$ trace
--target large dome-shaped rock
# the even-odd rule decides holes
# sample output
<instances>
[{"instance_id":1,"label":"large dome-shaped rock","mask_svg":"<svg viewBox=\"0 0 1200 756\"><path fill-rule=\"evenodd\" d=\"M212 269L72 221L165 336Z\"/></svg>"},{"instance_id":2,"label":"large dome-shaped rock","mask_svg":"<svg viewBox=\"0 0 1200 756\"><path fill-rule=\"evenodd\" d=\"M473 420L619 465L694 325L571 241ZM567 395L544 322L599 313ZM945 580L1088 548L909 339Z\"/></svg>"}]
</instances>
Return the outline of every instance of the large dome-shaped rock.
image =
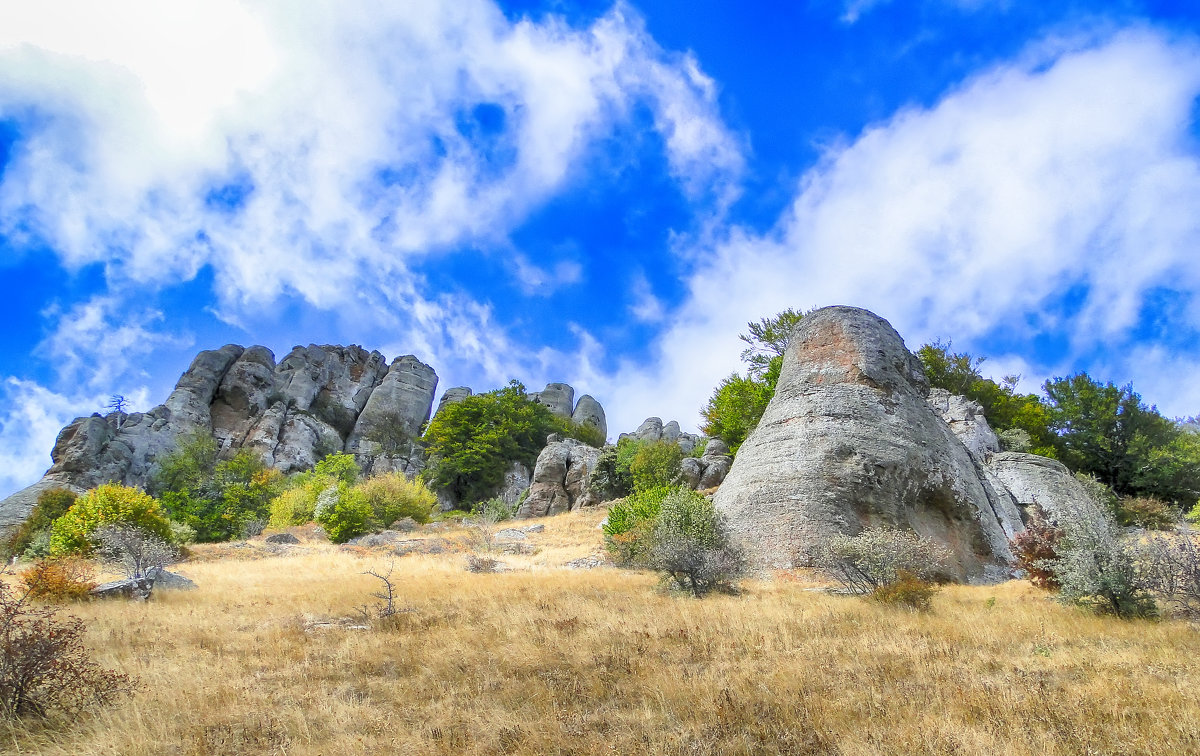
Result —
<instances>
[{"instance_id":1,"label":"large dome-shaped rock","mask_svg":"<svg viewBox=\"0 0 1200 756\"><path fill-rule=\"evenodd\" d=\"M591 396L584 394L578 401L571 415L572 421L579 425L594 427L598 430L603 438L607 438L607 426L605 412L600 403Z\"/></svg>"},{"instance_id":2,"label":"large dome-shaped rock","mask_svg":"<svg viewBox=\"0 0 1200 756\"><path fill-rule=\"evenodd\" d=\"M574 404L574 388L564 383L548 383L543 391L530 393L527 397L534 402L545 406L553 413L560 416L570 418Z\"/></svg>"},{"instance_id":3,"label":"large dome-shaped rock","mask_svg":"<svg viewBox=\"0 0 1200 756\"><path fill-rule=\"evenodd\" d=\"M948 545L954 555L959 579L980 576L987 567L1010 559L1006 538L969 452L926 401L929 385L920 364L887 321L864 309L832 306L807 314L792 336L775 394L755 431L744 442L714 501L760 563L779 566L802 564L831 536L875 526L904 527Z\"/></svg>"}]
</instances>

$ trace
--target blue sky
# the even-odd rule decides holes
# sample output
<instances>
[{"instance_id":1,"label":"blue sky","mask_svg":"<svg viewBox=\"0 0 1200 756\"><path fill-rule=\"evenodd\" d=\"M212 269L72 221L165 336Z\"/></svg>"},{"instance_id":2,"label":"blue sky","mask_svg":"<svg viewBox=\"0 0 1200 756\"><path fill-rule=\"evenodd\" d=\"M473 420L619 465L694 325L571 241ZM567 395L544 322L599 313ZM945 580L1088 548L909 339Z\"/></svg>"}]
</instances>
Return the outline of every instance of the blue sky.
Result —
<instances>
[{"instance_id":1,"label":"blue sky","mask_svg":"<svg viewBox=\"0 0 1200 756\"><path fill-rule=\"evenodd\" d=\"M1191 2L1021 2L1017 0L797 0L775 3L434 0L402 3L287 2L48 2L0 8L0 317L0 495L34 481L47 466L55 432L74 416L100 410L114 392L144 410L163 400L196 351L228 343L265 344L280 358L296 343L357 343L393 357L410 352L436 367L442 384L487 390L516 377L533 389L560 379L602 400L614 436L653 414L695 428L699 409L719 378L738 368L739 334L748 322L789 307L855 304L888 317L912 348L938 337L987 358L985 373L1020 373L1027 389L1076 369L1133 386L1169 416L1200 414L1200 129L1200 13Z\"/></svg>"}]
</instances>

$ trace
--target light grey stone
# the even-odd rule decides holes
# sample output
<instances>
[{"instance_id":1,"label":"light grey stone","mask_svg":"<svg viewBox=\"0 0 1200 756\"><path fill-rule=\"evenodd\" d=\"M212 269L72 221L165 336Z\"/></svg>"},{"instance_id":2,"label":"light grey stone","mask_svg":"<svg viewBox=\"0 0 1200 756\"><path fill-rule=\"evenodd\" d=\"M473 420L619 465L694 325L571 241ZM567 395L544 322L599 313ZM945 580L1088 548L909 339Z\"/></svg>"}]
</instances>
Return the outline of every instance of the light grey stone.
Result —
<instances>
[{"instance_id":1,"label":"light grey stone","mask_svg":"<svg viewBox=\"0 0 1200 756\"><path fill-rule=\"evenodd\" d=\"M943 389L933 388L930 392L927 401L949 426L962 443L975 455L982 460L987 454L995 453L1000 451L999 439L987 423L982 406L976 402L966 397L955 395Z\"/></svg>"},{"instance_id":2,"label":"light grey stone","mask_svg":"<svg viewBox=\"0 0 1200 756\"><path fill-rule=\"evenodd\" d=\"M468 387L453 387L445 391L440 399L437 409L434 414L435 415L442 410L445 406L459 402L473 394L472 390Z\"/></svg>"},{"instance_id":3,"label":"light grey stone","mask_svg":"<svg viewBox=\"0 0 1200 756\"><path fill-rule=\"evenodd\" d=\"M300 540L294 535L290 533L285 532L281 533L273 534L265 538L265 543L285 545L286 544L299 544Z\"/></svg>"},{"instance_id":4,"label":"light grey stone","mask_svg":"<svg viewBox=\"0 0 1200 756\"><path fill-rule=\"evenodd\" d=\"M507 506L512 507L516 506L521 497L529 488L532 482L532 472L518 461L513 461L504 475L503 485L497 495Z\"/></svg>"},{"instance_id":5,"label":"light grey stone","mask_svg":"<svg viewBox=\"0 0 1200 756\"><path fill-rule=\"evenodd\" d=\"M1011 494L1019 506L1026 511L1037 503L1054 519L1061 507L1090 508L1095 505L1083 486L1061 462L1037 455L1013 452L1003 452L991 456L988 461L987 468Z\"/></svg>"},{"instance_id":6,"label":"light grey stone","mask_svg":"<svg viewBox=\"0 0 1200 756\"><path fill-rule=\"evenodd\" d=\"M705 464L699 458L689 457L685 457L681 462L681 484L689 489L694 490L698 488L705 471Z\"/></svg>"},{"instance_id":7,"label":"light grey stone","mask_svg":"<svg viewBox=\"0 0 1200 756\"><path fill-rule=\"evenodd\" d=\"M777 390L757 428L749 435L715 497L715 504L760 564L784 566L806 563L815 549L836 533L855 533L872 526L904 527L945 544L954 555L954 571L960 579L981 577L985 565L1006 563L1011 558L1005 533L997 520L970 453L926 401L930 388L920 364L887 321L859 308L831 307L808 313L796 330L786 351Z\"/></svg>"},{"instance_id":8,"label":"light grey stone","mask_svg":"<svg viewBox=\"0 0 1200 756\"><path fill-rule=\"evenodd\" d=\"M586 394L581 396L570 418L577 424L596 428L604 438L607 438L607 426L605 412L600 403L591 396Z\"/></svg>"},{"instance_id":9,"label":"light grey stone","mask_svg":"<svg viewBox=\"0 0 1200 756\"><path fill-rule=\"evenodd\" d=\"M567 438L548 443L539 455L533 474L529 492L516 514L517 518L531 518L557 514L580 507L593 506L599 503L590 490L590 479L601 451L574 439Z\"/></svg>"},{"instance_id":10,"label":"light grey stone","mask_svg":"<svg viewBox=\"0 0 1200 756\"><path fill-rule=\"evenodd\" d=\"M554 414L568 418L572 417L572 411L574 404L574 388L564 383L549 383L542 391L529 394L529 398L536 403L546 406Z\"/></svg>"}]
</instances>

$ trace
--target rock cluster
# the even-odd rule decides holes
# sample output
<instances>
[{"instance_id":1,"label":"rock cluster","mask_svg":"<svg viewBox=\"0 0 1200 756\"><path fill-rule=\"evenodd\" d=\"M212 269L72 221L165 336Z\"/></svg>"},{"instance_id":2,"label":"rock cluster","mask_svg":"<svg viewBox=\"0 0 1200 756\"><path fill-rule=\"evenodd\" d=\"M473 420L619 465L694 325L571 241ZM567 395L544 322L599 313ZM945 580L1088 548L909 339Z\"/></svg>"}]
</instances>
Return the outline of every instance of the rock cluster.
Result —
<instances>
[{"instance_id":1,"label":"rock cluster","mask_svg":"<svg viewBox=\"0 0 1200 756\"><path fill-rule=\"evenodd\" d=\"M976 403L941 392L931 392L921 365L888 322L868 311L849 307L829 307L807 314L790 339L775 395L757 427L743 445L714 501L762 564L785 566L804 563L830 536L882 525L909 529L947 545L953 553L959 578L989 577L1009 561L1008 539L1023 528L1020 506L1031 496L1010 493L1010 482L1044 476L1030 485L1049 497L1075 483L1066 472L1029 459L1030 455L997 455L998 443Z\"/></svg>"},{"instance_id":2,"label":"rock cluster","mask_svg":"<svg viewBox=\"0 0 1200 756\"><path fill-rule=\"evenodd\" d=\"M528 492L515 515L519 518L539 517L561 513L580 507L599 503L590 487L590 478L595 469L601 450L574 439L552 435L537 460Z\"/></svg>"}]
</instances>

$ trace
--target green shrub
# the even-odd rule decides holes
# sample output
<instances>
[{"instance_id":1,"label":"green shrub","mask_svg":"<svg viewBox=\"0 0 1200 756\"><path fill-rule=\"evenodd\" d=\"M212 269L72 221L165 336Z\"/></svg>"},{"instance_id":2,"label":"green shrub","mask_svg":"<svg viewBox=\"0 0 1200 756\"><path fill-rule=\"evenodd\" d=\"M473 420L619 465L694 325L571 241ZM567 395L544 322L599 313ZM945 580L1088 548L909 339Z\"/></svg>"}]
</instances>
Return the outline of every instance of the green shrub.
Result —
<instances>
[{"instance_id":1,"label":"green shrub","mask_svg":"<svg viewBox=\"0 0 1200 756\"><path fill-rule=\"evenodd\" d=\"M318 476L328 476L348 485L354 485L357 481L361 471L352 454L342 453L334 453L326 456L316 463L313 472Z\"/></svg>"},{"instance_id":2,"label":"green shrub","mask_svg":"<svg viewBox=\"0 0 1200 756\"><path fill-rule=\"evenodd\" d=\"M29 556L44 557L48 554L49 531L55 519L63 515L76 501L77 493L65 488L51 488L41 492L31 513L16 531L5 546L2 556L7 557L23 555L38 541L38 548L33 549Z\"/></svg>"},{"instance_id":3,"label":"green shrub","mask_svg":"<svg viewBox=\"0 0 1200 756\"><path fill-rule=\"evenodd\" d=\"M733 590L735 581L746 571L746 560L743 552L731 538L723 519L716 511L711 501L696 492L680 488L671 491L663 500L651 533L651 546L647 561L649 566L658 571L676 588L700 597L716 589Z\"/></svg>"},{"instance_id":4,"label":"green shrub","mask_svg":"<svg viewBox=\"0 0 1200 756\"><path fill-rule=\"evenodd\" d=\"M511 519L516 515L517 507L508 505L501 497L494 497L486 501L477 503L471 508L471 516L477 518L481 516L495 523Z\"/></svg>"},{"instance_id":5,"label":"green shrub","mask_svg":"<svg viewBox=\"0 0 1200 756\"><path fill-rule=\"evenodd\" d=\"M607 549L616 563L622 566L643 566L651 545L651 534L662 503L672 489L664 486L645 490L629 496L611 506L603 529Z\"/></svg>"},{"instance_id":6,"label":"green shrub","mask_svg":"<svg viewBox=\"0 0 1200 756\"><path fill-rule=\"evenodd\" d=\"M920 578L906 570L899 570L895 582L879 586L869 595L872 599L881 603L892 605L898 605L920 611L929 611L932 607L931 599L939 590L936 586Z\"/></svg>"},{"instance_id":7,"label":"green shrub","mask_svg":"<svg viewBox=\"0 0 1200 756\"><path fill-rule=\"evenodd\" d=\"M321 493L331 488L336 489L338 482L336 478L328 475L319 475L313 470L293 476L288 482L289 487L273 498L269 505L269 526L281 529L294 525L307 523L315 519L317 502Z\"/></svg>"},{"instance_id":8,"label":"green shrub","mask_svg":"<svg viewBox=\"0 0 1200 756\"><path fill-rule=\"evenodd\" d=\"M316 521L324 527L331 541L335 543L341 543L367 532L374 514L370 503L362 492L341 482L338 487L329 489L321 494L318 500Z\"/></svg>"},{"instance_id":9,"label":"green shrub","mask_svg":"<svg viewBox=\"0 0 1200 756\"><path fill-rule=\"evenodd\" d=\"M178 447L161 462L152 482L152 490L157 492L164 508L173 519L194 530L194 539L203 542L223 541L246 536L260 527L269 518L271 501L284 487L283 476L276 470L267 468L260 458L251 451L242 448L229 460L218 460L216 441L206 433L198 433L183 439Z\"/></svg>"},{"instance_id":10,"label":"green shrub","mask_svg":"<svg viewBox=\"0 0 1200 756\"><path fill-rule=\"evenodd\" d=\"M372 507L374 520L381 526L386 527L399 520L409 517L422 524L430 521L433 508L437 503L436 495L418 480L410 480L404 474L394 472L372 477L360 483L357 487Z\"/></svg>"},{"instance_id":11,"label":"green shrub","mask_svg":"<svg viewBox=\"0 0 1200 756\"><path fill-rule=\"evenodd\" d=\"M1197 503L1185 516L1187 521L1193 525L1200 524L1200 502Z\"/></svg>"},{"instance_id":12,"label":"green shrub","mask_svg":"<svg viewBox=\"0 0 1200 756\"><path fill-rule=\"evenodd\" d=\"M163 513L157 500L139 489L116 484L104 484L78 498L68 511L54 521L51 532L50 551L52 556L63 556L72 554L89 555L94 548L90 537L99 526L110 524L121 524L140 528L169 543L172 536L170 521Z\"/></svg>"},{"instance_id":13,"label":"green shrub","mask_svg":"<svg viewBox=\"0 0 1200 756\"><path fill-rule=\"evenodd\" d=\"M629 468L634 491L643 491L654 488L676 484L681 473L682 451L676 443L664 441L643 443L636 451L630 463Z\"/></svg>"},{"instance_id":14,"label":"green shrub","mask_svg":"<svg viewBox=\"0 0 1200 756\"><path fill-rule=\"evenodd\" d=\"M1173 528L1178 519L1178 513L1163 501L1150 497L1125 497L1120 500L1117 509L1117 520L1120 525L1128 527L1139 527L1152 530L1167 530Z\"/></svg>"},{"instance_id":15,"label":"green shrub","mask_svg":"<svg viewBox=\"0 0 1200 756\"><path fill-rule=\"evenodd\" d=\"M1063 537L1057 548L1058 556L1050 566L1060 586L1059 598L1063 602L1126 618L1154 616L1156 609L1136 560L1137 544L1124 537L1111 514L1090 503L1080 504L1064 499L1056 510L1057 524L1063 529Z\"/></svg>"},{"instance_id":16,"label":"green shrub","mask_svg":"<svg viewBox=\"0 0 1200 756\"><path fill-rule=\"evenodd\" d=\"M424 438L430 460L421 477L434 490L447 492L458 502L484 501L494 495L502 485L505 472L513 462L519 462L527 468L532 468L550 433L563 432L562 418L555 416L544 406L529 399L522 384L514 380L503 389L467 397L461 401L443 406L429 424Z\"/></svg>"},{"instance_id":17,"label":"green shrub","mask_svg":"<svg viewBox=\"0 0 1200 756\"><path fill-rule=\"evenodd\" d=\"M870 595L879 588L897 583L902 572L910 574L923 581L930 581L944 577L951 557L949 549L933 540L910 531L903 531L890 528L869 528L854 536L834 535L814 557L815 566L850 592L859 595Z\"/></svg>"}]
</instances>

